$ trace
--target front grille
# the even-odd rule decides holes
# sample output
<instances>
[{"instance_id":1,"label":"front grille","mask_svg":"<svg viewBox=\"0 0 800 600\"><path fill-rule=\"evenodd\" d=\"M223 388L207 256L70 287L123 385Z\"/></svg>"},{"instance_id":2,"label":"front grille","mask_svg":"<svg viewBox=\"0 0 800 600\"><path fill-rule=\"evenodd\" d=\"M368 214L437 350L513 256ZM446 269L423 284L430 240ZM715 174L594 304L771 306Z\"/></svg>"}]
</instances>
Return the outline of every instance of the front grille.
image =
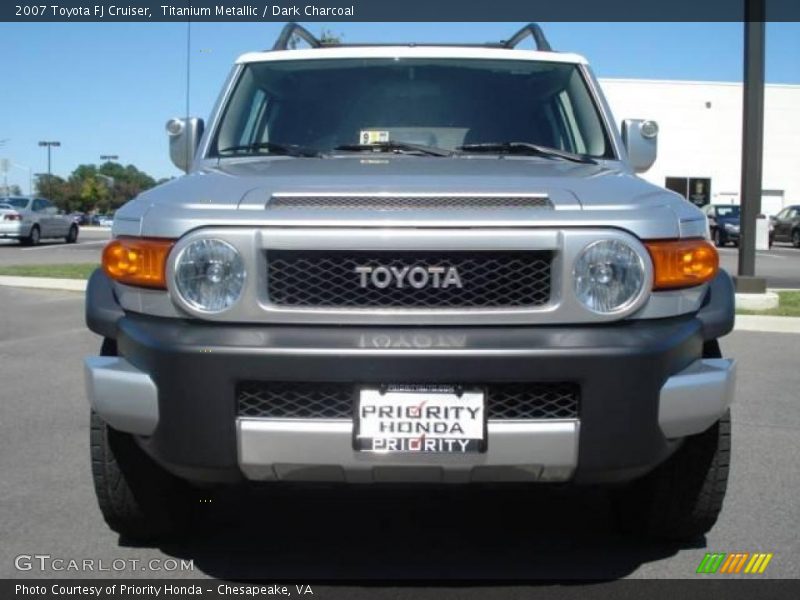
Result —
<instances>
[{"instance_id":1,"label":"front grille","mask_svg":"<svg viewBox=\"0 0 800 600\"><path fill-rule=\"evenodd\" d=\"M317 419L352 419L356 385L351 383L248 382L242 382L237 388L238 416L261 418ZM495 420L573 419L578 417L580 391L578 385L570 383L504 383L486 385L488 419Z\"/></svg>"},{"instance_id":2,"label":"front grille","mask_svg":"<svg viewBox=\"0 0 800 600\"><path fill-rule=\"evenodd\" d=\"M268 272L268 292L271 303L281 306L304 307L385 308L492 308L541 307L550 301L552 253L547 251L315 251L269 250L267 254ZM365 275L356 269L381 269L386 276L386 270L410 268L456 270L462 287L446 281L439 287L433 287L433 274L425 285L416 288L405 278L401 288L394 279L384 287L376 287L371 275Z\"/></svg>"},{"instance_id":3,"label":"front grille","mask_svg":"<svg viewBox=\"0 0 800 600\"><path fill-rule=\"evenodd\" d=\"M239 385L237 391L238 415L249 417L311 419L316 418L347 419L352 418L353 384L331 383L259 382L244 382Z\"/></svg>"},{"instance_id":4,"label":"front grille","mask_svg":"<svg viewBox=\"0 0 800 600\"><path fill-rule=\"evenodd\" d=\"M488 413L490 419L503 420L559 419L578 418L579 386L571 383L510 383L508 384L493 384L488 387Z\"/></svg>"},{"instance_id":5,"label":"front grille","mask_svg":"<svg viewBox=\"0 0 800 600\"><path fill-rule=\"evenodd\" d=\"M428 196L350 196L330 195L286 196L274 195L266 206L271 209L323 209L397 211L418 210L487 209L533 209L552 208L552 204L546 196Z\"/></svg>"}]
</instances>

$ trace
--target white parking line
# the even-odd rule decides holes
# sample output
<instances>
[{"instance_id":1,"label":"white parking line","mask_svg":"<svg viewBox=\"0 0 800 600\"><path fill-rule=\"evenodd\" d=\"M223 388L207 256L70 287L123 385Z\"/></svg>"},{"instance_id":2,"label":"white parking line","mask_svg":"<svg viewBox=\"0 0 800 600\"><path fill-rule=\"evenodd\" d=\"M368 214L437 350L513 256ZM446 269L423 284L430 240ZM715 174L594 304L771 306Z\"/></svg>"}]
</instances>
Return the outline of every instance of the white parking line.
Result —
<instances>
[{"instance_id":1,"label":"white parking line","mask_svg":"<svg viewBox=\"0 0 800 600\"><path fill-rule=\"evenodd\" d=\"M48 244L31 247L23 248L22 247L21 251L32 251L53 249L64 248L73 248L77 246L90 246L105 245L107 242L107 240L100 240L102 241L78 242L74 244Z\"/></svg>"},{"instance_id":2,"label":"white parking line","mask_svg":"<svg viewBox=\"0 0 800 600\"><path fill-rule=\"evenodd\" d=\"M771 258L784 260L792 257L789 256L781 255L765 251L757 251L756 253L757 257ZM738 255L738 249L730 248L718 248L718 253L725 255Z\"/></svg>"}]
</instances>

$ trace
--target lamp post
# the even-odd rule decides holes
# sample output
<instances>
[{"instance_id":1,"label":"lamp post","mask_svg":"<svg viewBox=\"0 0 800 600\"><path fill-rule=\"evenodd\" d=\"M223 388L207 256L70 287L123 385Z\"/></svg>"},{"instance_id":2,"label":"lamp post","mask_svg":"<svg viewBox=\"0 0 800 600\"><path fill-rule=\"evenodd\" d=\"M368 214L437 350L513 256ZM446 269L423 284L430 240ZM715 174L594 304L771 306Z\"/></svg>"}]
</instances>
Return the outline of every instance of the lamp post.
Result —
<instances>
[{"instance_id":1,"label":"lamp post","mask_svg":"<svg viewBox=\"0 0 800 600\"><path fill-rule=\"evenodd\" d=\"M38 144L41 147L47 147L48 167L47 173L48 175L48 200L52 200L52 182L51 159L51 151L52 147L60 147L61 144L60 141L39 141Z\"/></svg>"},{"instance_id":2,"label":"lamp post","mask_svg":"<svg viewBox=\"0 0 800 600\"><path fill-rule=\"evenodd\" d=\"M105 155L100 155L100 159L104 161L116 161L120 158L119 157L118 155L104 154Z\"/></svg>"}]
</instances>

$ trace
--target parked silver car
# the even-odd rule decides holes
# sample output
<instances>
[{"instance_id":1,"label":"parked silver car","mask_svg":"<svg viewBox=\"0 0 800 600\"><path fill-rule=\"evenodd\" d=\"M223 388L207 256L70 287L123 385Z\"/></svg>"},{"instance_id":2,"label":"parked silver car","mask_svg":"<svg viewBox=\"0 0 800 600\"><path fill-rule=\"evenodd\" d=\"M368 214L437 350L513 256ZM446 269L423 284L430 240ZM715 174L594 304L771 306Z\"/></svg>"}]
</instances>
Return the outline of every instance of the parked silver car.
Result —
<instances>
[{"instance_id":1,"label":"parked silver car","mask_svg":"<svg viewBox=\"0 0 800 600\"><path fill-rule=\"evenodd\" d=\"M46 199L21 197L0 198L0 238L14 238L26 245L37 245L41 239L50 238L63 238L68 243L74 243L78 240L79 228L72 218L66 215L60 214L56 206Z\"/></svg>"}]
</instances>

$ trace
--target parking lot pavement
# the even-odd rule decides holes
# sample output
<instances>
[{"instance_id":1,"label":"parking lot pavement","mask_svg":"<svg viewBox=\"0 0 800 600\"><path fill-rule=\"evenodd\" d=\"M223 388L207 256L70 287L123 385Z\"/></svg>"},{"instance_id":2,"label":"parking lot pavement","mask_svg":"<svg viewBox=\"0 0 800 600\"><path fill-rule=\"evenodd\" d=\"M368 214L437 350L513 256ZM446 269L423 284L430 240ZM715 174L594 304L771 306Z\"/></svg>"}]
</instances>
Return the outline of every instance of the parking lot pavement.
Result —
<instances>
[{"instance_id":1,"label":"parking lot pavement","mask_svg":"<svg viewBox=\"0 0 800 600\"><path fill-rule=\"evenodd\" d=\"M738 398L734 408L733 455L730 486L722 518L703 543L688 547L647 542L617 535L612 531L609 502L605 493L591 489L572 492L558 488L485 490L459 487L426 490L363 488L267 488L246 494L210 492L191 537L156 547L128 545L107 529L96 507L89 471L88 410L83 391L82 356L96 352L101 340L84 328L82 294L0 288L0 518L0 577L109 576L105 573L15 571L14 556L37 553L70 559L137 559L140 566L113 575L131 577L186 577L326 579L454 579L531 580L541 578L692 578L705 552L770 552L775 554L764 577L800 578L800 540L796 534L800 516L800 368L800 335L736 332L722 341L723 352L739 360ZM194 571L173 572L141 570L153 558L193 560ZM439 589L414 588L414 597L441 597ZM493 584L480 588L483 597L492 597Z\"/></svg>"},{"instance_id":2,"label":"parking lot pavement","mask_svg":"<svg viewBox=\"0 0 800 600\"><path fill-rule=\"evenodd\" d=\"M789 244L775 244L769 251L757 251L756 256L756 275L767 278L767 285L771 288L785 288L800 289L800 249L794 248ZM719 248L721 266L733 276L738 272L738 248L730 247Z\"/></svg>"},{"instance_id":3,"label":"parking lot pavement","mask_svg":"<svg viewBox=\"0 0 800 600\"><path fill-rule=\"evenodd\" d=\"M0 266L11 265L80 263L99 263L103 247L110 238L110 229L92 228L81 228L77 244L66 244L61 240L43 240L40 245L32 247L21 246L16 240L0 240Z\"/></svg>"}]
</instances>

